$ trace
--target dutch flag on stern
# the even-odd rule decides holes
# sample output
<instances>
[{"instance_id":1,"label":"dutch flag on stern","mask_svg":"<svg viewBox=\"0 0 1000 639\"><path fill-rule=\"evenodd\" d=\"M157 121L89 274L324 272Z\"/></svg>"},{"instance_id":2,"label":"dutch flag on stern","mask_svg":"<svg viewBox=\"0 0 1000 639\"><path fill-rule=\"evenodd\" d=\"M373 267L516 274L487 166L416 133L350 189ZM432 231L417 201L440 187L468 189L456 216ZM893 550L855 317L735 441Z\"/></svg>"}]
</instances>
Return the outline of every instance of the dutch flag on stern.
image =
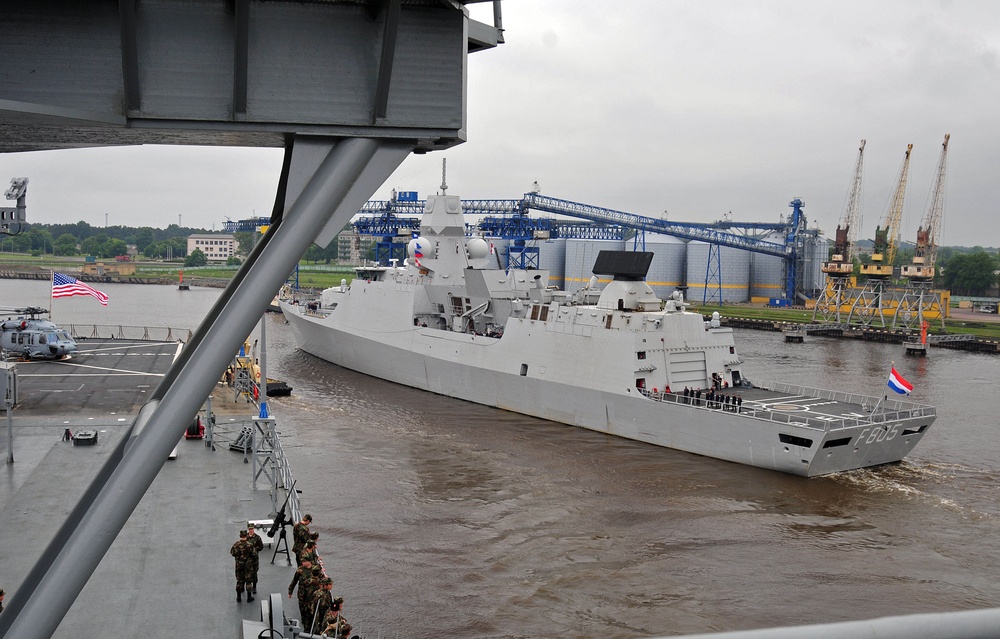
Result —
<instances>
[{"instance_id":1,"label":"dutch flag on stern","mask_svg":"<svg viewBox=\"0 0 1000 639\"><path fill-rule=\"evenodd\" d=\"M910 383L899 374L892 365L888 381L888 386L897 393L909 395L913 389L913 385Z\"/></svg>"}]
</instances>

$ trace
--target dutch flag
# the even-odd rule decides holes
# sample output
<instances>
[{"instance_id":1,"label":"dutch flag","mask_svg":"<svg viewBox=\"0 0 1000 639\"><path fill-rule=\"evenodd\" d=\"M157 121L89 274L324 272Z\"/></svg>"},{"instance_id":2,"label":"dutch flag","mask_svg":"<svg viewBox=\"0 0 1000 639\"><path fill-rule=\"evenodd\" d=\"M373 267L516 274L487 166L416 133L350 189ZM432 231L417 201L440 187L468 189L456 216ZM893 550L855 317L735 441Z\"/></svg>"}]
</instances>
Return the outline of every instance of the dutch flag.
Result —
<instances>
[{"instance_id":1,"label":"dutch flag","mask_svg":"<svg viewBox=\"0 0 1000 639\"><path fill-rule=\"evenodd\" d=\"M893 366L888 379L888 386L897 393L909 395L913 389L913 385L910 383L899 374Z\"/></svg>"}]
</instances>

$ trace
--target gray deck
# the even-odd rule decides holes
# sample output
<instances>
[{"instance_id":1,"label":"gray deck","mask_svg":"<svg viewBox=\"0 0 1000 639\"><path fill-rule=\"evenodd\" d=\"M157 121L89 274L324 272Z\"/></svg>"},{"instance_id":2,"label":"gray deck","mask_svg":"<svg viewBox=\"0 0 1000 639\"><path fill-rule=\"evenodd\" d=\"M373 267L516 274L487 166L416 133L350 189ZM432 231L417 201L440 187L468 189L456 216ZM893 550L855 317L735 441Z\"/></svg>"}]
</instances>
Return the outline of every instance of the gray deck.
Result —
<instances>
[{"instance_id":1,"label":"gray deck","mask_svg":"<svg viewBox=\"0 0 1000 639\"><path fill-rule=\"evenodd\" d=\"M936 414L933 407L888 397L879 404L878 398L841 392L804 388L786 384L767 383L768 388L757 387L725 389L725 394L742 397L740 416L806 427L822 431L833 430L889 421L921 417ZM675 392L671 394L659 393L650 396L654 399L688 405L705 410L726 410L717 402L714 406L710 406L704 392L699 403L695 398L686 398ZM728 409L735 413L736 408L729 404Z\"/></svg>"},{"instance_id":2,"label":"gray deck","mask_svg":"<svg viewBox=\"0 0 1000 639\"><path fill-rule=\"evenodd\" d=\"M108 636L239 637L243 619L260 619L259 601L236 603L232 559L228 550L247 520L269 519L272 505L266 480L253 492L250 465L227 446L253 414L253 405L233 402L232 393L220 385L213 406L219 420L215 452L201 440L180 441L176 460L168 461L57 631L55 637ZM73 361L19 363L19 404L14 413L14 464L5 464L0 485L0 586L6 590L8 606L16 599L18 586L114 447L170 363L177 344L133 343L120 340L87 340ZM271 565L273 549L266 546L261 555L259 593L285 592L293 573L282 553ZM99 431L97 446L76 446L61 440L65 429ZM6 433L0 447L6 460ZM294 600L283 599L296 612Z\"/></svg>"}]
</instances>

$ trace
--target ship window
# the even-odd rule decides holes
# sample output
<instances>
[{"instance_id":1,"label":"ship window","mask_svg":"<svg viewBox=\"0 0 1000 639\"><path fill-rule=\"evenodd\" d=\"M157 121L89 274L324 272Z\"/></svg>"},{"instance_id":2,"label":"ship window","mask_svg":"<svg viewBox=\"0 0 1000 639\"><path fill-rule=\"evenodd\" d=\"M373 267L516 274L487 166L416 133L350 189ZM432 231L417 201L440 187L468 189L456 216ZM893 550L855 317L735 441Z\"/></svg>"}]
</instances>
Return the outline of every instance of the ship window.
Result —
<instances>
[{"instance_id":1,"label":"ship window","mask_svg":"<svg viewBox=\"0 0 1000 639\"><path fill-rule=\"evenodd\" d=\"M850 436L845 438L842 438L828 441L824 443L823 447L824 449L845 446L849 444L851 440Z\"/></svg>"},{"instance_id":2,"label":"ship window","mask_svg":"<svg viewBox=\"0 0 1000 639\"><path fill-rule=\"evenodd\" d=\"M779 433L779 439L782 443L795 445L801 447L810 448L813 442L811 439L799 437L782 433Z\"/></svg>"},{"instance_id":3,"label":"ship window","mask_svg":"<svg viewBox=\"0 0 1000 639\"><path fill-rule=\"evenodd\" d=\"M635 384L636 388L641 390L645 388L645 378L637 378Z\"/></svg>"},{"instance_id":4,"label":"ship window","mask_svg":"<svg viewBox=\"0 0 1000 639\"><path fill-rule=\"evenodd\" d=\"M522 363L520 373L521 376L526 376L528 371L528 365L524 363Z\"/></svg>"},{"instance_id":5,"label":"ship window","mask_svg":"<svg viewBox=\"0 0 1000 639\"><path fill-rule=\"evenodd\" d=\"M642 360L646 359L646 352L644 351L640 351L638 352L637 353L637 359Z\"/></svg>"},{"instance_id":6,"label":"ship window","mask_svg":"<svg viewBox=\"0 0 1000 639\"><path fill-rule=\"evenodd\" d=\"M548 310L549 310L547 306L544 306L540 308L539 319L543 322L547 320Z\"/></svg>"},{"instance_id":7,"label":"ship window","mask_svg":"<svg viewBox=\"0 0 1000 639\"><path fill-rule=\"evenodd\" d=\"M729 348L730 354L735 354L735 348L734 346L730 346Z\"/></svg>"}]
</instances>

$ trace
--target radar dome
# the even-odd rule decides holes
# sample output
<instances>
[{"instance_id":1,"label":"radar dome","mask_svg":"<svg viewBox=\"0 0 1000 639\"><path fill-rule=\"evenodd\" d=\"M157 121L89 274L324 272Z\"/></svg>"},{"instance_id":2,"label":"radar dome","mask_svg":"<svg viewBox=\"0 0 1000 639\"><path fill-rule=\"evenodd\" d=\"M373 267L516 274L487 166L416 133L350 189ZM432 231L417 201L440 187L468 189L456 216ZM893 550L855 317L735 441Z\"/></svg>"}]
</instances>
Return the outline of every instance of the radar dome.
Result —
<instances>
[{"instance_id":1,"label":"radar dome","mask_svg":"<svg viewBox=\"0 0 1000 639\"><path fill-rule=\"evenodd\" d=\"M489 253L489 245L483 238L472 238L467 243L467 248L470 259L481 259L486 257Z\"/></svg>"},{"instance_id":2,"label":"radar dome","mask_svg":"<svg viewBox=\"0 0 1000 639\"><path fill-rule=\"evenodd\" d=\"M418 260L421 259L428 259L434 257L434 251L432 243L422 236L410 240L407 246L407 251L409 256Z\"/></svg>"}]
</instances>

